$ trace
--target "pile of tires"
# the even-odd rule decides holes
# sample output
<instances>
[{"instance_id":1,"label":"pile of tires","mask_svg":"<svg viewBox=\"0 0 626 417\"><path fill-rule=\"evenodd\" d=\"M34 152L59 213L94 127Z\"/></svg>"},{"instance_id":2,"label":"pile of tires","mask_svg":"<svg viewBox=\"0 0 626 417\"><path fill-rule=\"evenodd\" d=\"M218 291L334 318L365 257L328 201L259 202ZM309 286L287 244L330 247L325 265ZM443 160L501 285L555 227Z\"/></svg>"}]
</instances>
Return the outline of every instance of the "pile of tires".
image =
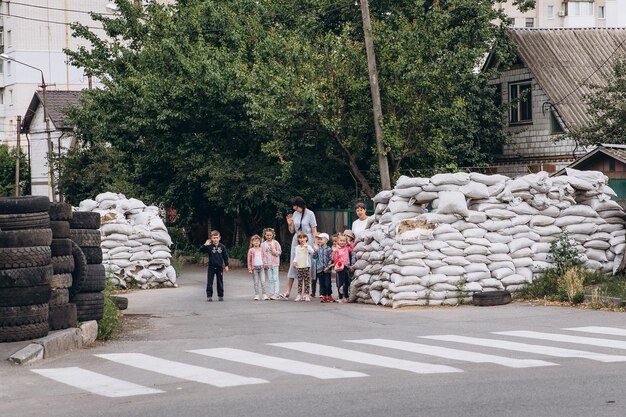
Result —
<instances>
[{"instance_id":1,"label":"pile of tires","mask_svg":"<svg viewBox=\"0 0 626 417\"><path fill-rule=\"evenodd\" d=\"M51 290L50 284L53 274L53 267L51 263L51 252L52 234L49 215L50 203L47 197L40 196L0 197L0 342L9 342L33 339L46 336L49 330L48 313Z\"/></svg>"},{"instance_id":2,"label":"pile of tires","mask_svg":"<svg viewBox=\"0 0 626 417\"><path fill-rule=\"evenodd\" d=\"M102 292L106 285L106 274L102 259L100 225L101 219L99 213L93 212L73 212L72 218L69 222L70 228L69 232L72 243L72 255L74 263L73 281L70 291L70 299L76 305L78 321L97 320L102 319L104 310L104 296Z\"/></svg>"},{"instance_id":3,"label":"pile of tires","mask_svg":"<svg viewBox=\"0 0 626 417\"><path fill-rule=\"evenodd\" d=\"M72 286L74 267L74 259L72 255L72 242L70 238L70 221L72 217L72 206L66 203L51 203L49 211L52 240L51 249L53 273L50 283L51 289L51 296L49 304L49 330L56 330L68 328L74 326L77 321L76 305L70 302L70 290Z\"/></svg>"}]
</instances>

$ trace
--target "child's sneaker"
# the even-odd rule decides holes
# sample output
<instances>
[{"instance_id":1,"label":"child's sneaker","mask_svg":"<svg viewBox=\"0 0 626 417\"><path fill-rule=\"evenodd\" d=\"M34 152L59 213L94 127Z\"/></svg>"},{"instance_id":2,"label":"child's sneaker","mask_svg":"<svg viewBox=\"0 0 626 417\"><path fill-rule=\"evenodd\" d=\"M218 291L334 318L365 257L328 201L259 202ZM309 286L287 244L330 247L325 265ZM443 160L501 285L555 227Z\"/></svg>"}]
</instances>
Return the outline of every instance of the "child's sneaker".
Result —
<instances>
[{"instance_id":1,"label":"child's sneaker","mask_svg":"<svg viewBox=\"0 0 626 417\"><path fill-rule=\"evenodd\" d=\"M296 302L298 302L302 300L302 297L299 293L294 300Z\"/></svg>"},{"instance_id":2,"label":"child's sneaker","mask_svg":"<svg viewBox=\"0 0 626 417\"><path fill-rule=\"evenodd\" d=\"M263 295L263 300L270 300L270 297L266 296L268 295Z\"/></svg>"},{"instance_id":3,"label":"child's sneaker","mask_svg":"<svg viewBox=\"0 0 626 417\"><path fill-rule=\"evenodd\" d=\"M326 302L335 302L334 298L332 296L328 296L326 299Z\"/></svg>"},{"instance_id":4,"label":"child's sneaker","mask_svg":"<svg viewBox=\"0 0 626 417\"><path fill-rule=\"evenodd\" d=\"M321 303L325 303L327 302L327 298L326 296L322 296L321 299L320 303L321 301Z\"/></svg>"},{"instance_id":5,"label":"child's sneaker","mask_svg":"<svg viewBox=\"0 0 626 417\"><path fill-rule=\"evenodd\" d=\"M311 300L310 296L306 295L305 294L304 301L306 302L310 302Z\"/></svg>"},{"instance_id":6,"label":"child's sneaker","mask_svg":"<svg viewBox=\"0 0 626 417\"><path fill-rule=\"evenodd\" d=\"M260 299L258 295L257 294L254 298L254 301L259 301Z\"/></svg>"}]
</instances>

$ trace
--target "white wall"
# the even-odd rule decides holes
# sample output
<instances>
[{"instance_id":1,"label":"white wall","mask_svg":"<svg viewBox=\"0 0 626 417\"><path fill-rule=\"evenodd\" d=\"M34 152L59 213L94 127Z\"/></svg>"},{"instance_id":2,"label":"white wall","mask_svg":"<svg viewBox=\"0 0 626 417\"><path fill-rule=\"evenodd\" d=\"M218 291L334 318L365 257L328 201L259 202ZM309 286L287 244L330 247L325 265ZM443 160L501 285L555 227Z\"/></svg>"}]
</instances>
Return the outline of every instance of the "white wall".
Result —
<instances>
[{"instance_id":1,"label":"white wall","mask_svg":"<svg viewBox=\"0 0 626 417\"><path fill-rule=\"evenodd\" d=\"M606 27L626 27L626 0L606 0Z\"/></svg>"},{"instance_id":2,"label":"white wall","mask_svg":"<svg viewBox=\"0 0 626 417\"><path fill-rule=\"evenodd\" d=\"M43 2L39 0L19 0L20 4L5 2L0 2L0 12L4 15L0 19L3 27L4 45L4 52L13 58L43 70L44 78L50 90L80 90L88 87L88 80L82 69L75 68L66 63L66 56L63 52L63 47L75 50L80 46L87 46L84 41L71 37L72 31L68 24L77 21L92 27L101 26L85 12L111 13L105 7L111 0L47 0ZM15 144L17 115L24 116L34 93L41 82L41 73L14 62L10 62L11 74L7 74L7 62L3 62L3 72L0 76L0 87L4 88L3 101L0 105L0 143ZM9 90L13 90L13 103L9 99Z\"/></svg>"}]
</instances>

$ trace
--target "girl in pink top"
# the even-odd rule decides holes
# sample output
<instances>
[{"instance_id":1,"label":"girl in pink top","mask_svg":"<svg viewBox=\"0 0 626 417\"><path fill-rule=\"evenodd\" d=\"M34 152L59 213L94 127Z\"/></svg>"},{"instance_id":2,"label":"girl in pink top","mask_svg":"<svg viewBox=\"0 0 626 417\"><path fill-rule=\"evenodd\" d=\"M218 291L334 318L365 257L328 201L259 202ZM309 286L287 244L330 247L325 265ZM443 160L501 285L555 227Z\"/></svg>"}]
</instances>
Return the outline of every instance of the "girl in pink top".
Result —
<instances>
[{"instance_id":1,"label":"girl in pink top","mask_svg":"<svg viewBox=\"0 0 626 417\"><path fill-rule=\"evenodd\" d=\"M265 300L269 300L265 286L265 276L264 272L268 267L268 260L266 254L261 248L261 237L258 235L253 235L250 240L250 245L247 257L248 269L253 277L255 292L254 300L258 301L261 297Z\"/></svg>"},{"instance_id":2,"label":"girl in pink top","mask_svg":"<svg viewBox=\"0 0 626 417\"><path fill-rule=\"evenodd\" d=\"M280 243L275 240L275 232L273 228L266 228L264 232L265 241L261 245L261 247L265 253L268 260L268 269L266 270L268 281L268 291L272 300L279 299L279 274L280 256L282 252Z\"/></svg>"},{"instance_id":3,"label":"girl in pink top","mask_svg":"<svg viewBox=\"0 0 626 417\"><path fill-rule=\"evenodd\" d=\"M336 280L339 291L339 298L338 302L343 303L348 303L350 280L348 270L350 263L350 254L352 250L352 246L348 244L347 237L340 233L337 239L337 244L332 257L334 264L334 268L336 272Z\"/></svg>"}]
</instances>

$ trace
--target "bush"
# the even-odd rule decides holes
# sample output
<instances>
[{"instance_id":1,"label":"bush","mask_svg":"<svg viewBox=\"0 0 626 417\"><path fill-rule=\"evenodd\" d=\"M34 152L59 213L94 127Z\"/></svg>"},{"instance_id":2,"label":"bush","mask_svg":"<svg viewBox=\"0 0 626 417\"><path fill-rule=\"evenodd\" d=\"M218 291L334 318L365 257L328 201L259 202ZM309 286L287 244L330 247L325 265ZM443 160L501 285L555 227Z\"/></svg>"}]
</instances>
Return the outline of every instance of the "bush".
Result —
<instances>
[{"instance_id":1,"label":"bush","mask_svg":"<svg viewBox=\"0 0 626 417\"><path fill-rule=\"evenodd\" d=\"M107 282L104 292L104 311L103 318L98 321L98 333L97 340L109 340L114 337L121 327L120 310L111 298L111 295L114 287L111 281L107 277Z\"/></svg>"},{"instance_id":2,"label":"bush","mask_svg":"<svg viewBox=\"0 0 626 417\"><path fill-rule=\"evenodd\" d=\"M242 245L233 246L229 248L228 247L228 252L229 258L236 259L237 259L242 262L242 266L247 264L247 253L249 248L249 244L240 244Z\"/></svg>"},{"instance_id":3,"label":"bush","mask_svg":"<svg viewBox=\"0 0 626 417\"><path fill-rule=\"evenodd\" d=\"M518 295L522 298L531 299L545 299L551 301L568 301L572 303L581 303L584 299L583 284L588 273L580 266L583 263L580 257L580 253L576 246L577 243L568 236L567 232L562 232L551 244L550 248L549 259L554 263L554 267L544 269L539 277L519 291Z\"/></svg>"}]
</instances>

